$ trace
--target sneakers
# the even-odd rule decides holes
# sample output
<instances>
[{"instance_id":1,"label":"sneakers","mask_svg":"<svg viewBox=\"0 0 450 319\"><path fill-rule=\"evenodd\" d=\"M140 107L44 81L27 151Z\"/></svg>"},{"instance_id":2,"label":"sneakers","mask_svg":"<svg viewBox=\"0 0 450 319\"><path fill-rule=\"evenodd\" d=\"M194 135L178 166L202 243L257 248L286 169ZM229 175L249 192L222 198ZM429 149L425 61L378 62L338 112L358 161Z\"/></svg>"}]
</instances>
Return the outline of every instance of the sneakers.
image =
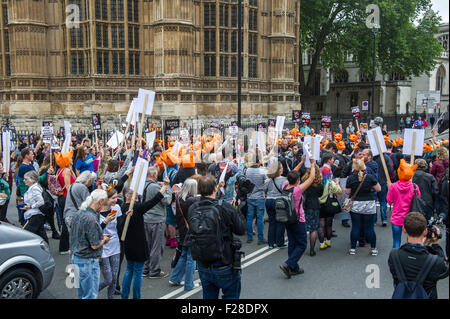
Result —
<instances>
[{"instance_id":1,"label":"sneakers","mask_svg":"<svg viewBox=\"0 0 450 319\"><path fill-rule=\"evenodd\" d=\"M190 291L199 287L200 287L200 284L198 283L194 283L194 287L193 287L189 289L185 289L185 291Z\"/></svg>"},{"instance_id":2,"label":"sneakers","mask_svg":"<svg viewBox=\"0 0 450 319\"><path fill-rule=\"evenodd\" d=\"M70 254L70 250L66 250L68 251L60 251L59 254L61 255L65 255Z\"/></svg>"},{"instance_id":3,"label":"sneakers","mask_svg":"<svg viewBox=\"0 0 450 319\"><path fill-rule=\"evenodd\" d=\"M378 254L378 250L375 248L371 249L370 250L370 254L373 256L377 256Z\"/></svg>"},{"instance_id":4,"label":"sneakers","mask_svg":"<svg viewBox=\"0 0 450 319\"><path fill-rule=\"evenodd\" d=\"M181 283L173 282L169 280L169 285L172 286L184 286L184 281L179 282Z\"/></svg>"},{"instance_id":5,"label":"sneakers","mask_svg":"<svg viewBox=\"0 0 450 319\"><path fill-rule=\"evenodd\" d=\"M355 255L356 253L356 249L350 249L349 252L350 255Z\"/></svg>"},{"instance_id":6,"label":"sneakers","mask_svg":"<svg viewBox=\"0 0 450 319\"><path fill-rule=\"evenodd\" d=\"M300 268L296 271L291 271L291 275L297 275L304 274L304 269L299 267Z\"/></svg>"},{"instance_id":7,"label":"sneakers","mask_svg":"<svg viewBox=\"0 0 450 319\"><path fill-rule=\"evenodd\" d=\"M331 241L326 240L325 243L325 244L327 248L330 247L331 247Z\"/></svg>"},{"instance_id":8,"label":"sneakers","mask_svg":"<svg viewBox=\"0 0 450 319\"><path fill-rule=\"evenodd\" d=\"M160 273L156 275L152 276L149 276L150 279L157 279L164 278L168 277L168 274L162 271L160 271Z\"/></svg>"},{"instance_id":9,"label":"sneakers","mask_svg":"<svg viewBox=\"0 0 450 319\"><path fill-rule=\"evenodd\" d=\"M142 275L142 277L149 277L149 273L147 272L143 272Z\"/></svg>"},{"instance_id":10,"label":"sneakers","mask_svg":"<svg viewBox=\"0 0 450 319\"><path fill-rule=\"evenodd\" d=\"M277 245L278 248L283 249L288 247L288 245L286 244L284 244L279 246Z\"/></svg>"},{"instance_id":11,"label":"sneakers","mask_svg":"<svg viewBox=\"0 0 450 319\"><path fill-rule=\"evenodd\" d=\"M312 257L316 255L316 254L315 250L310 250L310 256Z\"/></svg>"},{"instance_id":12,"label":"sneakers","mask_svg":"<svg viewBox=\"0 0 450 319\"><path fill-rule=\"evenodd\" d=\"M323 250L327 248L328 246L327 247L326 243L320 243L320 247L319 245L320 250Z\"/></svg>"},{"instance_id":13,"label":"sneakers","mask_svg":"<svg viewBox=\"0 0 450 319\"><path fill-rule=\"evenodd\" d=\"M281 266L280 264L280 268L289 280L291 277L291 272L289 268L286 264L282 264Z\"/></svg>"},{"instance_id":14,"label":"sneakers","mask_svg":"<svg viewBox=\"0 0 450 319\"><path fill-rule=\"evenodd\" d=\"M387 222L383 221L385 222L382 222L382 227L386 227L387 226Z\"/></svg>"}]
</instances>

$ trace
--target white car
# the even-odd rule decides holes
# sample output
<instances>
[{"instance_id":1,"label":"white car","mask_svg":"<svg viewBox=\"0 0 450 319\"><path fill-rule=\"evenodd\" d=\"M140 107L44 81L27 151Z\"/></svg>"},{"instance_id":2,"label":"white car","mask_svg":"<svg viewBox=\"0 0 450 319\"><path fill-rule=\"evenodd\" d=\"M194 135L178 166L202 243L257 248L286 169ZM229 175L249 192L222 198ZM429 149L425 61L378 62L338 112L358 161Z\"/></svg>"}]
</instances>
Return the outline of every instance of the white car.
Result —
<instances>
[{"instance_id":1,"label":"white car","mask_svg":"<svg viewBox=\"0 0 450 319\"><path fill-rule=\"evenodd\" d=\"M48 245L41 237L30 232L6 223L0 221L0 299L34 299L38 297L40 293L49 286L53 277L55 266L55 262L50 253Z\"/></svg>"}]
</instances>

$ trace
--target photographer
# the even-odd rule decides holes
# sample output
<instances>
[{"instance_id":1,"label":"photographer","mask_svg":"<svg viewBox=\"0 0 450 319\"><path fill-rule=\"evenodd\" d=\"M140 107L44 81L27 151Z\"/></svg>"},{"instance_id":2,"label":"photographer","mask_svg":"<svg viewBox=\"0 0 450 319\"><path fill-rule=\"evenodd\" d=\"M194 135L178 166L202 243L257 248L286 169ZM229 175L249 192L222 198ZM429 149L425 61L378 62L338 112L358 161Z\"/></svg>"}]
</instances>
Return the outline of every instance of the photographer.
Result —
<instances>
[{"instance_id":1,"label":"photographer","mask_svg":"<svg viewBox=\"0 0 450 319\"><path fill-rule=\"evenodd\" d=\"M446 262L442 248L438 244L440 231L436 226L431 226L434 231L429 234L430 231L427 226L427 222L424 216L417 212L410 212L404 219L403 231L407 236L407 243L402 246L398 249L399 261L408 282L414 282L421 271L427 260L429 254L437 255L438 258L427 275L422 285L430 299L438 299L436 285L438 280L446 278L449 273L448 263ZM394 249L389 256L388 263L394 282L394 288L400 283L394 264L393 257Z\"/></svg>"},{"instance_id":2,"label":"photographer","mask_svg":"<svg viewBox=\"0 0 450 319\"><path fill-rule=\"evenodd\" d=\"M241 282L240 259L241 256L239 251L240 245L240 240L233 240L233 234L240 236L245 235L245 221L242 215L237 212L231 205L225 202L216 200L216 195L219 188L223 185L223 181L216 186L216 180L212 175L208 175L201 178L198 183L198 191L201 196L200 200L189 207L188 214L188 222L190 226L188 234L192 242L192 258L197 261L199 274L203 289L203 299L218 299L220 290L222 289L223 299L236 299L240 298ZM211 229L212 224L216 225L217 229ZM229 278L229 280L224 280L224 278ZM206 225L208 230L204 229ZM223 238L217 238L218 235ZM207 245L207 248L202 246Z\"/></svg>"}]
</instances>

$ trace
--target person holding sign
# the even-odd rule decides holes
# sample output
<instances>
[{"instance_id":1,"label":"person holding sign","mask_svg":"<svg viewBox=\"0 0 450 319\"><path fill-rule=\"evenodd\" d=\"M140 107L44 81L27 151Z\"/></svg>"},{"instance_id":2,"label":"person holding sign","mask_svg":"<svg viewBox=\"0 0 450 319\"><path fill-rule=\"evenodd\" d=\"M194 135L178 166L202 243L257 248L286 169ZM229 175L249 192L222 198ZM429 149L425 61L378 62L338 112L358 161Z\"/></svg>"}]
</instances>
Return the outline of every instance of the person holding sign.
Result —
<instances>
[{"instance_id":1,"label":"person holding sign","mask_svg":"<svg viewBox=\"0 0 450 319\"><path fill-rule=\"evenodd\" d=\"M130 221L128 227L127 236L125 237L124 246L125 256L127 260L127 268L123 278L121 294L121 299L128 299L130 292L132 280L133 282L133 299L140 299L144 264L144 263L150 259L148 245L146 238L144 223L144 214L160 203L164 198L169 185L166 181L156 194L150 200L139 203L137 195L133 210L130 210L132 196L132 192L129 188L125 187L123 191L125 202L121 207L122 211L127 211L127 213L121 216L118 221L118 227L119 237L122 237L123 226L125 222L125 217L130 216Z\"/></svg>"},{"instance_id":2,"label":"person holding sign","mask_svg":"<svg viewBox=\"0 0 450 319\"><path fill-rule=\"evenodd\" d=\"M164 278L169 275L161 270L161 263L163 240L163 236L165 227L166 215L166 206L171 204L172 200L172 192L169 187L164 193L164 198L156 205L147 211L144 215L145 232L148 243L148 253L150 257L145 263L143 275L144 276L152 278ZM148 168L147 176L147 180L145 183L143 197L144 201L148 201L154 197L160 191L162 186L157 182L158 172L158 166L153 166ZM170 180L166 182L170 185Z\"/></svg>"}]
</instances>

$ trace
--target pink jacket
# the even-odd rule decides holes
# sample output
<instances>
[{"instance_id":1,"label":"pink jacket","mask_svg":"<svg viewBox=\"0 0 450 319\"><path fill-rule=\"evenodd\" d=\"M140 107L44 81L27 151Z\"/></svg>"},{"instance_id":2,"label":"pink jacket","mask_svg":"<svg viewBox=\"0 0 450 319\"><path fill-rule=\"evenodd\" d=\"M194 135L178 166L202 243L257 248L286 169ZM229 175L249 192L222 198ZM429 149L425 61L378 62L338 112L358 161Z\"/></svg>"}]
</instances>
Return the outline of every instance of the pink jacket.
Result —
<instances>
[{"instance_id":1,"label":"pink jacket","mask_svg":"<svg viewBox=\"0 0 450 319\"><path fill-rule=\"evenodd\" d=\"M409 213L414 193L414 189L412 181L398 181L390 186L387 196L387 202L393 205L391 220L392 224L399 226L403 226L405 216ZM416 191L418 196L421 197L420 191L418 186L416 184Z\"/></svg>"}]
</instances>

